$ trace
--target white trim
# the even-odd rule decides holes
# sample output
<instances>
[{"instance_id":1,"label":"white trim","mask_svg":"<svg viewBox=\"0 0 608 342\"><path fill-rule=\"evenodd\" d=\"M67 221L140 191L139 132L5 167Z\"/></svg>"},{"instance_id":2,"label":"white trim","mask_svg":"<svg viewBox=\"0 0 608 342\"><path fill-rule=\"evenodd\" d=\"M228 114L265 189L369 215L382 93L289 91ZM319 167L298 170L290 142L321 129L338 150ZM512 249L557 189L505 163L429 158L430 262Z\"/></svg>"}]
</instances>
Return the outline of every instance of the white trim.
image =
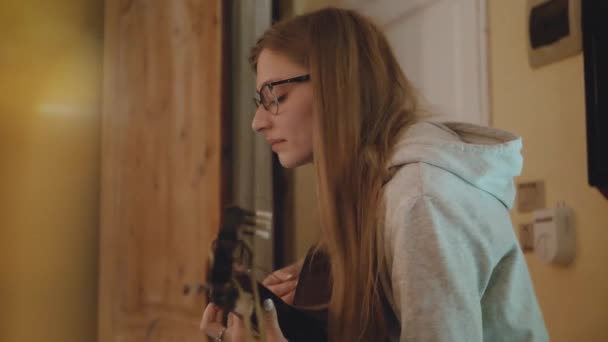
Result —
<instances>
[{"instance_id":1,"label":"white trim","mask_svg":"<svg viewBox=\"0 0 608 342\"><path fill-rule=\"evenodd\" d=\"M475 33L478 37L476 46L479 63L477 67L478 74L479 100L477 104L479 115L477 119L477 123L488 126L492 125L491 100L490 58L489 43L488 11L487 0L474 0L477 13L475 13L477 29ZM421 9L432 5L439 0L342 0L337 3L341 7L352 9L360 12L373 20L385 30L395 22L404 19L404 17L414 14Z\"/></svg>"},{"instance_id":2,"label":"white trim","mask_svg":"<svg viewBox=\"0 0 608 342\"><path fill-rule=\"evenodd\" d=\"M410 0L406 1L402 0L343 0L339 3L343 7L359 11L372 19L379 25L384 27L388 26L395 21L402 19L402 17L412 13L423 7L426 7L438 0Z\"/></svg>"},{"instance_id":3,"label":"white trim","mask_svg":"<svg viewBox=\"0 0 608 342\"><path fill-rule=\"evenodd\" d=\"M490 38L487 0L478 0L477 4L479 23L478 31L479 39L479 58L480 62L479 66L480 88L480 107L481 111L480 124L490 126L493 124L491 108L492 100L491 96L490 61L489 40Z\"/></svg>"}]
</instances>

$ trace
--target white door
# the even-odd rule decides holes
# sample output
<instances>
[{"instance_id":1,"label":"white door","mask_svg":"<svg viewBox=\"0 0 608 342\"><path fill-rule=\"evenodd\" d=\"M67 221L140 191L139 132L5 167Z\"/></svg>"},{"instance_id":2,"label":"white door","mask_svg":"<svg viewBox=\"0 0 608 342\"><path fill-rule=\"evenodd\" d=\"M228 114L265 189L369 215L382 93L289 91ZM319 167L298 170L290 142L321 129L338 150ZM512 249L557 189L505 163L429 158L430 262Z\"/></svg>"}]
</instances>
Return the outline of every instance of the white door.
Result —
<instances>
[{"instance_id":1,"label":"white door","mask_svg":"<svg viewBox=\"0 0 608 342\"><path fill-rule=\"evenodd\" d=\"M422 102L434 114L440 115L442 119L452 121L463 121L487 125L490 124L486 51L487 34L486 25L486 0L347 0L342 2L344 7L352 8L370 17L383 28L406 75L423 96Z\"/></svg>"}]
</instances>

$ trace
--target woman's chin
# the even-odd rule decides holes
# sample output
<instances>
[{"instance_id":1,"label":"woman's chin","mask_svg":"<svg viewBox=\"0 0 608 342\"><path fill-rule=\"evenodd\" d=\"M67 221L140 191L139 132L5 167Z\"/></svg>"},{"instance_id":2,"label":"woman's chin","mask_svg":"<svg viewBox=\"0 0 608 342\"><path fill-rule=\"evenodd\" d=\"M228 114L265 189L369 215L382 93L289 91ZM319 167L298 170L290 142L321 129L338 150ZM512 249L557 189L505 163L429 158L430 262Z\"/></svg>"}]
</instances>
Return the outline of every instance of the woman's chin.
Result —
<instances>
[{"instance_id":1,"label":"woman's chin","mask_svg":"<svg viewBox=\"0 0 608 342\"><path fill-rule=\"evenodd\" d=\"M282 167L284 168L291 169L296 167L299 166L297 163L292 160L291 160L288 158L281 158L280 154L279 157L279 161Z\"/></svg>"},{"instance_id":2,"label":"woman's chin","mask_svg":"<svg viewBox=\"0 0 608 342\"><path fill-rule=\"evenodd\" d=\"M282 153L278 153L278 158L281 165L285 168L290 169L298 167L307 164L311 162L310 158L295 158L286 154Z\"/></svg>"}]
</instances>

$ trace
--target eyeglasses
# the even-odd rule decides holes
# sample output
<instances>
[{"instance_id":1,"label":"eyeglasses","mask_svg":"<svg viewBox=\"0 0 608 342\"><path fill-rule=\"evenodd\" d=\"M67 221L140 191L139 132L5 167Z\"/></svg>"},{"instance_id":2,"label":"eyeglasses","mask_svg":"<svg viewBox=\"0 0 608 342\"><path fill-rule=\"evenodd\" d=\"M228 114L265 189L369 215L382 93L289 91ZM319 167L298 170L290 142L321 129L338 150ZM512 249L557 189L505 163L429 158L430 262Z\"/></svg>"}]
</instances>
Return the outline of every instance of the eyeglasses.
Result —
<instances>
[{"instance_id":1,"label":"eyeglasses","mask_svg":"<svg viewBox=\"0 0 608 342\"><path fill-rule=\"evenodd\" d=\"M261 105L268 111L275 115L278 115L279 99L275 94L273 90L273 87L284 84L291 83L298 83L305 82L310 80L310 75L305 75L291 78L268 83L264 84L261 88L259 92L257 90L254 98L254 102L257 108Z\"/></svg>"}]
</instances>

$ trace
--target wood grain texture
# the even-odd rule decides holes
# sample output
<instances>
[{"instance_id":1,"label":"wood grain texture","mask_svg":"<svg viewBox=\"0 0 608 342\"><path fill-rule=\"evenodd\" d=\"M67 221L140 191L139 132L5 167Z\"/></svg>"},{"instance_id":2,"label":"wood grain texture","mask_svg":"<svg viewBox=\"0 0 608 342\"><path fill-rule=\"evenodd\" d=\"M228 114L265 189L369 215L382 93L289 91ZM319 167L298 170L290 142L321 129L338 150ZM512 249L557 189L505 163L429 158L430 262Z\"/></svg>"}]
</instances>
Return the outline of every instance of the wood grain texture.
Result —
<instances>
[{"instance_id":1,"label":"wood grain texture","mask_svg":"<svg viewBox=\"0 0 608 342\"><path fill-rule=\"evenodd\" d=\"M216 235L219 225L222 196L222 134L222 69L222 10L220 1L188 0L157 1L129 0L107 0L105 13L104 98L102 133L101 263L100 276L99 341L201 341L198 322L205 303L202 288L211 241Z\"/></svg>"}]
</instances>

